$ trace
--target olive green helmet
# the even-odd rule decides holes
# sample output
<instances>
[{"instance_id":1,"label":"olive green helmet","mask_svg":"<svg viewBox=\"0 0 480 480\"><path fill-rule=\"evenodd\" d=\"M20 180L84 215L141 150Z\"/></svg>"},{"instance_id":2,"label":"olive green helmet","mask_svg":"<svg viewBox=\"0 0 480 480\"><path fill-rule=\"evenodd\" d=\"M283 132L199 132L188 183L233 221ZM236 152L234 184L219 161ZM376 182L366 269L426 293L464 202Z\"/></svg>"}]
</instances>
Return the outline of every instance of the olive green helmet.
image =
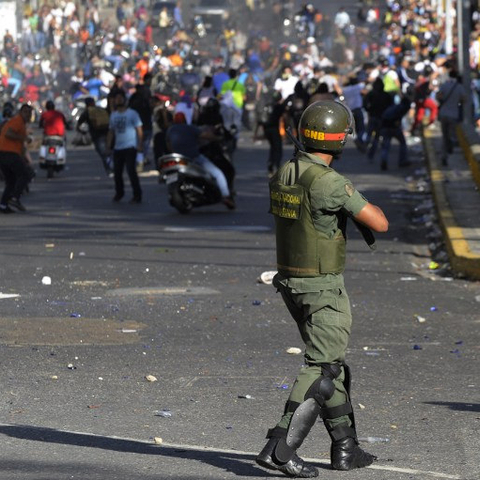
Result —
<instances>
[{"instance_id":1,"label":"olive green helmet","mask_svg":"<svg viewBox=\"0 0 480 480\"><path fill-rule=\"evenodd\" d=\"M353 133L354 122L352 113L350 109L339 101L330 100L316 102L308 106L304 111L300 119L298 128L299 140L306 149L312 149L336 155L342 151L347 139L347 135Z\"/></svg>"}]
</instances>

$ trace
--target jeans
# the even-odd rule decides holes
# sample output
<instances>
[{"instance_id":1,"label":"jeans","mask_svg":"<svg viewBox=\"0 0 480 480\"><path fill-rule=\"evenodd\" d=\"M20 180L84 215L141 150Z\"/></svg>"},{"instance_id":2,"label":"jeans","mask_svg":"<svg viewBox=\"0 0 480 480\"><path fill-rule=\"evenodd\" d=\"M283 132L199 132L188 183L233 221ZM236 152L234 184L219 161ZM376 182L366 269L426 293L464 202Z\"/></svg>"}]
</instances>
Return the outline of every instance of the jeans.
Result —
<instances>
[{"instance_id":1,"label":"jeans","mask_svg":"<svg viewBox=\"0 0 480 480\"><path fill-rule=\"evenodd\" d=\"M122 66L122 65L124 61L123 57L119 55L109 55L104 57L105 60L112 63L113 65L113 69L114 73L118 72Z\"/></svg>"},{"instance_id":2,"label":"jeans","mask_svg":"<svg viewBox=\"0 0 480 480\"><path fill-rule=\"evenodd\" d=\"M364 139L365 131L365 127L364 116L362 108L356 108L352 110L352 112L355 123L356 136L359 141L363 143Z\"/></svg>"},{"instance_id":3,"label":"jeans","mask_svg":"<svg viewBox=\"0 0 480 480\"><path fill-rule=\"evenodd\" d=\"M16 78L11 77L7 79L8 86L13 85L13 89L11 94L12 98L16 98L20 90L22 83L22 81L21 80Z\"/></svg>"},{"instance_id":4,"label":"jeans","mask_svg":"<svg viewBox=\"0 0 480 480\"><path fill-rule=\"evenodd\" d=\"M12 197L19 199L31 178L30 172L21 156L13 152L1 151L0 154L0 170L2 171L5 181L5 187L0 202L1 205L6 206Z\"/></svg>"},{"instance_id":5,"label":"jeans","mask_svg":"<svg viewBox=\"0 0 480 480\"><path fill-rule=\"evenodd\" d=\"M93 144L96 151L100 157L102 161L102 163L107 174L110 173L111 170L107 162L108 155L106 153L106 133L105 135L95 136L91 135Z\"/></svg>"},{"instance_id":6,"label":"jeans","mask_svg":"<svg viewBox=\"0 0 480 480\"><path fill-rule=\"evenodd\" d=\"M137 152L136 148L126 148L128 149L114 150L113 154L114 166L115 192L117 197L122 197L124 193L123 169L126 168L133 191L133 197L136 199L142 199L142 193L136 168L136 158Z\"/></svg>"},{"instance_id":7,"label":"jeans","mask_svg":"<svg viewBox=\"0 0 480 480\"><path fill-rule=\"evenodd\" d=\"M37 50L44 48L46 43L46 36L44 32L42 31L37 31L36 36L36 46Z\"/></svg>"},{"instance_id":8,"label":"jeans","mask_svg":"<svg viewBox=\"0 0 480 480\"><path fill-rule=\"evenodd\" d=\"M208 159L204 155L200 155L195 158L194 162L203 167L208 173L214 177L220 190L222 197L228 197L230 194L226 178L223 172L217 167Z\"/></svg>"},{"instance_id":9,"label":"jeans","mask_svg":"<svg viewBox=\"0 0 480 480\"><path fill-rule=\"evenodd\" d=\"M394 127L392 128L383 128L381 131L381 135L383 139L381 147L381 163L386 164L387 162L392 138L397 139L400 145L399 152L399 166L408 162L407 149L406 141L401 127Z\"/></svg>"},{"instance_id":10,"label":"jeans","mask_svg":"<svg viewBox=\"0 0 480 480\"><path fill-rule=\"evenodd\" d=\"M163 155L167 152L166 138L165 131L161 131L157 133L156 133L153 139L153 146L154 156L155 162L157 162L159 157Z\"/></svg>"},{"instance_id":11,"label":"jeans","mask_svg":"<svg viewBox=\"0 0 480 480\"><path fill-rule=\"evenodd\" d=\"M368 145L370 144L370 147L368 151L368 158L373 159L375 155L378 145L380 138L380 131L382 122L381 118L377 118L372 116L370 116L368 120L367 131L365 143Z\"/></svg>"},{"instance_id":12,"label":"jeans","mask_svg":"<svg viewBox=\"0 0 480 480\"><path fill-rule=\"evenodd\" d=\"M282 138L279 131L279 127L264 127L265 136L268 142L269 142L270 148L267 166L269 173L274 173L279 169L282 159L283 151L283 147Z\"/></svg>"},{"instance_id":13,"label":"jeans","mask_svg":"<svg viewBox=\"0 0 480 480\"><path fill-rule=\"evenodd\" d=\"M153 131L151 130L145 130L144 128L143 133L143 151L145 160L147 160L147 157L150 151L151 142L153 137Z\"/></svg>"},{"instance_id":14,"label":"jeans","mask_svg":"<svg viewBox=\"0 0 480 480\"><path fill-rule=\"evenodd\" d=\"M438 120L440 120L442 136L442 143L443 149L442 158L446 159L449 154L453 153L453 148L454 146L453 139L456 134L456 127L459 123L457 118L446 117L442 117Z\"/></svg>"}]
</instances>

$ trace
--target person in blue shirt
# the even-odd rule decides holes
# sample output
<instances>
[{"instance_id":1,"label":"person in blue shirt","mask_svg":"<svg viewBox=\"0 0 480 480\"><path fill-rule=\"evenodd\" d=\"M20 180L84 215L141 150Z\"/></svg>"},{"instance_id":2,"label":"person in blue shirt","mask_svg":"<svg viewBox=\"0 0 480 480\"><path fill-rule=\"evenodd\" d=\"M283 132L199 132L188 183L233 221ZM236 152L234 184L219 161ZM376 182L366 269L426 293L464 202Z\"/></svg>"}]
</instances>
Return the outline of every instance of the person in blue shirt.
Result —
<instances>
[{"instance_id":1,"label":"person in blue shirt","mask_svg":"<svg viewBox=\"0 0 480 480\"><path fill-rule=\"evenodd\" d=\"M184 28L184 24L182 16L181 3L182 2L178 1L173 11L173 17L174 23L172 31L172 36L179 30L183 30Z\"/></svg>"},{"instance_id":2,"label":"person in blue shirt","mask_svg":"<svg viewBox=\"0 0 480 480\"><path fill-rule=\"evenodd\" d=\"M225 70L225 66L218 66L212 78L214 88L219 92L221 91L224 82L228 81L230 78L228 74Z\"/></svg>"},{"instance_id":3,"label":"person in blue shirt","mask_svg":"<svg viewBox=\"0 0 480 480\"><path fill-rule=\"evenodd\" d=\"M136 204L141 203L142 199L142 192L137 174L136 165L138 156L143 156L143 137L142 122L139 115L135 110L128 108L127 104L126 95L123 91L118 91L114 98L115 111L111 114L109 129L107 136L107 152L110 153L113 147L114 178L115 180L115 195L112 200L117 203L123 198L124 194L123 172L125 167L133 190L133 196L129 203Z\"/></svg>"},{"instance_id":4,"label":"person in blue shirt","mask_svg":"<svg viewBox=\"0 0 480 480\"><path fill-rule=\"evenodd\" d=\"M82 86L88 91L88 95L96 99L100 99L102 95L101 88L105 86L103 82L100 77L100 73L99 69L94 71L94 76L84 82Z\"/></svg>"}]
</instances>

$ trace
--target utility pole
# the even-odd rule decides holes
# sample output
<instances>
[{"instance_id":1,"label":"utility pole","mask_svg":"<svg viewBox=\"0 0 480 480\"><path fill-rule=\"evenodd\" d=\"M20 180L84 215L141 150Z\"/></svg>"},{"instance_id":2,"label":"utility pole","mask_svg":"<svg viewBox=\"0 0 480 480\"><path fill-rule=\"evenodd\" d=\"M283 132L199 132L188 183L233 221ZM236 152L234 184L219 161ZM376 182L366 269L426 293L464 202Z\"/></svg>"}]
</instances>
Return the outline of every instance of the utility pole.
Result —
<instances>
[{"instance_id":1,"label":"utility pole","mask_svg":"<svg viewBox=\"0 0 480 480\"><path fill-rule=\"evenodd\" d=\"M469 48L470 46L470 32L471 28L470 23L470 12L471 0L457 0L457 21L458 43L458 69L462 79L462 83L465 91L471 93L471 83L470 60ZM473 123L473 109L471 100L471 94L467 94L467 100L463 106L463 117L465 123Z\"/></svg>"},{"instance_id":2,"label":"utility pole","mask_svg":"<svg viewBox=\"0 0 480 480\"><path fill-rule=\"evenodd\" d=\"M445 7L445 31L446 35L445 42L445 52L447 56L453 54L453 19L451 14L452 10L452 0L446 0Z\"/></svg>"}]
</instances>

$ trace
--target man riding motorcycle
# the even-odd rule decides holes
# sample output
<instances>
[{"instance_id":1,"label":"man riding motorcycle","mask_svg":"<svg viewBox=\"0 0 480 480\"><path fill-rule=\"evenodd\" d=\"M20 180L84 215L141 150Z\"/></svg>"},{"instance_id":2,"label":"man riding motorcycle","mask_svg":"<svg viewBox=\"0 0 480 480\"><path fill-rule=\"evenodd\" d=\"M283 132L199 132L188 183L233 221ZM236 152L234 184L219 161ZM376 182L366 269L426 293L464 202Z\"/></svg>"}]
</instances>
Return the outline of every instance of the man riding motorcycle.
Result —
<instances>
[{"instance_id":1,"label":"man riding motorcycle","mask_svg":"<svg viewBox=\"0 0 480 480\"><path fill-rule=\"evenodd\" d=\"M217 167L206 157L200 153L200 140L216 140L218 139L210 127L204 128L200 128L194 125L187 125L185 115L181 112L177 112L174 118L174 124L167 129L166 136L167 148L174 153L179 153L191 159L211 174L215 179L222 195L222 202L230 209L235 209L235 203L231 195L226 178L223 172Z\"/></svg>"},{"instance_id":2,"label":"man riding motorcycle","mask_svg":"<svg viewBox=\"0 0 480 480\"><path fill-rule=\"evenodd\" d=\"M65 128L67 124L65 116L59 111L55 109L54 101L48 100L45 105L46 110L41 114L38 127L43 128L43 139L39 154L39 167L47 170L47 177L52 178L55 171L60 171L65 167L66 159L66 145Z\"/></svg>"},{"instance_id":3,"label":"man riding motorcycle","mask_svg":"<svg viewBox=\"0 0 480 480\"><path fill-rule=\"evenodd\" d=\"M43 129L44 137L54 136L63 137L65 136L65 128L67 123L64 115L59 110L55 110L55 106L54 101L48 100L45 105L46 110L41 114L39 122L39 127Z\"/></svg>"}]
</instances>

